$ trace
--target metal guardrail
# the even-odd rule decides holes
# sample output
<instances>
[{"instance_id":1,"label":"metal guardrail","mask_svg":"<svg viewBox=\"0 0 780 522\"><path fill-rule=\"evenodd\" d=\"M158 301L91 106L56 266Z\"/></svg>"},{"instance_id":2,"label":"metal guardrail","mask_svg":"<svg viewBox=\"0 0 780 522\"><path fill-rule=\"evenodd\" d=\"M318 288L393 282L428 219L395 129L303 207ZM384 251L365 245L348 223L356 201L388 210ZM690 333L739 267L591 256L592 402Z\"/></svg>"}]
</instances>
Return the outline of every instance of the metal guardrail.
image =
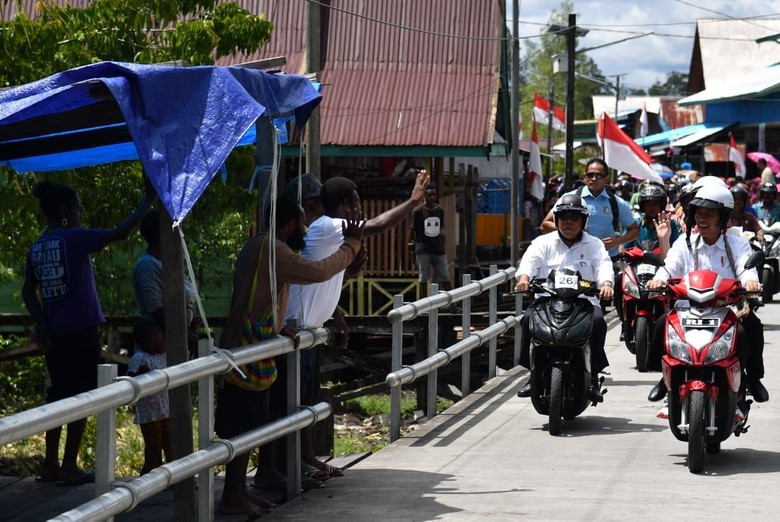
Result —
<instances>
[{"instance_id":1,"label":"metal guardrail","mask_svg":"<svg viewBox=\"0 0 780 522\"><path fill-rule=\"evenodd\" d=\"M231 366L225 356L216 353L209 355L201 349L201 357L178 365L132 377L116 377L116 365L101 365L99 388L0 419L0 445L8 444L38 433L93 415L98 414L96 457L96 499L62 515L62 520L84 520L103 519L133 508L142 500L184 479L199 474L200 490L209 496L199 495L198 520L213 520L213 466L229 462L237 454L286 435L296 435L297 431L330 415L330 405L323 403L299 411L299 351L294 350L292 339L277 337L259 343L235 349L230 353L235 364L240 365L266 358L290 354L293 360L288 366L288 416L229 440L212 441L213 427L213 377L231 370ZM115 408L132 404L142 397L191 383L199 380L199 451L178 459L128 483L114 483L115 441ZM300 450L288 451L288 495L295 496L300 490ZM327 328L299 330L301 350L327 342L332 334Z\"/></svg>"},{"instance_id":2,"label":"metal guardrail","mask_svg":"<svg viewBox=\"0 0 780 522\"><path fill-rule=\"evenodd\" d=\"M391 389L390 441L396 441L400 435L401 413L401 386L427 375L427 416L431 420L436 414L437 369L460 357L462 362L462 393L464 397L470 393L470 352L488 341L488 377L496 377L497 337L514 327L514 343L513 364L517 365L520 356L522 299L520 294L515 294L514 315L497 321L498 295L498 286L512 280L517 268L511 267L498 271L496 265L491 265L489 277L471 283L469 274L463 275L462 286L447 292L438 292L438 285L430 284L430 296L411 303L404 304L402 295L394 295L393 310L388 313L388 319L393 325L391 368L385 382ZM403 322L428 313L428 358L409 366L402 366L403 332ZM449 347L439 350L438 345L438 308L462 302L462 323L463 339ZM489 291L488 327L479 332L471 333L471 297L482 294L485 290Z\"/></svg>"}]
</instances>

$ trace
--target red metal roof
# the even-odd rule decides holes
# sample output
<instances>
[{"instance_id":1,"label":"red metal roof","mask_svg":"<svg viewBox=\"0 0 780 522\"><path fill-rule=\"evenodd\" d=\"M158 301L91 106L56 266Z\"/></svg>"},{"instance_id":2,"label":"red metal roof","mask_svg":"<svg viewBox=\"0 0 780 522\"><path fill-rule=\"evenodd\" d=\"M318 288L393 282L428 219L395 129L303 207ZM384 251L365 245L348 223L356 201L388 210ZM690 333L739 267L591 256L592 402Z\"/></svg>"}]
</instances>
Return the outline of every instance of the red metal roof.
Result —
<instances>
[{"instance_id":1,"label":"red metal roof","mask_svg":"<svg viewBox=\"0 0 780 522\"><path fill-rule=\"evenodd\" d=\"M322 68L320 75L323 86L321 143L348 146L380 145L401 146L484 146L493 142L500 75L501 38L505 22L504 2L500 0L322 0L321 16ZM285 56L288 64L281 69L293 73L305 73L305 0L237 0L240 6L255 14L264 13L274 25L271 41L256 54L221 58L218 64L228 65L277 56ZM16 10L16 2L3 2L3 18L8 19ZM21 9L32 15L34 1L24 0ZM84 7L90 0L71 0L71 6Z\"/></svg>"}]
</instances>

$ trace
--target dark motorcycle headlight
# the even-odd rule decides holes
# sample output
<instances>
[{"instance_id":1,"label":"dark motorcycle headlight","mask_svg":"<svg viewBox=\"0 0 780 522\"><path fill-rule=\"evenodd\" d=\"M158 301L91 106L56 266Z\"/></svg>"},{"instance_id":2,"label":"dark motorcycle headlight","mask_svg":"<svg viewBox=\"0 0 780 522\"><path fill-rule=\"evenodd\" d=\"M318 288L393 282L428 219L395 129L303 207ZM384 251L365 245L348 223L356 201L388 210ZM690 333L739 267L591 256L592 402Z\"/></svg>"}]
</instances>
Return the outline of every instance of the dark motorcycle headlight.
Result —
<instances>
[{"instance_id":1,"label":"dark motorcycle headlight","mask_svg":"<svg viewBox=\"0 0 780 522\"><path fill-rule=\"evenodd\" d=\"M556 313L559 314L567 313L571 311L573 307L573 303L569 301L561 300L553 300L551 304L551 310Z\"/></svg>"},{"instance_id":2,"label":"dark motorcycle headlight","mask_svg":"<svg viewBox=\"0 0 780 522\"><path fill-rule=\"evenodd\" d=\"M668 323L667 328L667 341L669 354L676 359L688 363L692 363L689 350L688 345L684 340L682 340L672 325Z\"/></svg>"}]
</instances>

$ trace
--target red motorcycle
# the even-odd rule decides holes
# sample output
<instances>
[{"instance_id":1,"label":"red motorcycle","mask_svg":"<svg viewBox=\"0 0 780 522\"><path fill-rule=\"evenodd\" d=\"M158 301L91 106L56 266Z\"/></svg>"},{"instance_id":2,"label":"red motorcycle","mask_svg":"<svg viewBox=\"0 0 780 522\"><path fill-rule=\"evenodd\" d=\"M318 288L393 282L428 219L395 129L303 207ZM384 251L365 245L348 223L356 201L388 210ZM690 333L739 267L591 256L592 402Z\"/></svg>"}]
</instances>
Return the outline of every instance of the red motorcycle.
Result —
<instances>
[{"instance_id":1,"label":"red motorcycle","mask_svg":"<svg viewBox=\"0 0 780 522\"><path fill-rule=\"evenodd\" d=\"M662 361L663 376L668 389L668 418L671 431L677 439L688 443L688 467L691 473L699 473L703 468L705 453L718 454L722 442L732 434L737 436L748 431L746 425L751 401L746 399L745 388L742 383L743 371L736 353L738 332L740 324L734 308L746 305L747 294L738 279L724 278L711 270L696 270L681 278L670 279L666 291L678 299L666 319L665 352ZM756 251L747 261L746 269L762 265L764 254ZM662 267L663 261L649 253L644 260L654 257L654 263Z\"/></svg>"},{"instance_id":2,"label":"red motorcycle","mask_svg":"<svg viewBox=\"0 0 780 522\"><path fill-rule=\"evenodd\" d=\"M621 281L623 296L622 302L625 337L624 341L630 352L636 356L637 371L644 372L648 371L653 332L658 318L668 311L670 306L670 300L663 292L647 290L646 284L655 276L658 266L643 261L644 253L652 251L657 252L657 241L646 240L620 254L624 262Z\"/></svg>"}]
</instances>

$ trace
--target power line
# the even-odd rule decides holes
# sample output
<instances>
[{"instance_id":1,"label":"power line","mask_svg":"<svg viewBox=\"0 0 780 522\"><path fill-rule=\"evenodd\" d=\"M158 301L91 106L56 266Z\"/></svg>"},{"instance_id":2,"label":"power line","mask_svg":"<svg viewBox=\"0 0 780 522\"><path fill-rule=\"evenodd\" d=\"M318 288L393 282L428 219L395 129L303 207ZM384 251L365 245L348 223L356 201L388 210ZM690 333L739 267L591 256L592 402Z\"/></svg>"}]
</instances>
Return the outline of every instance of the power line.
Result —
<instances>
[{"instance_id":1,"label":"power line","mask_svg":"<svg viewBox=\"0 0 780 522\"><path fill-rule=\"evenodd\" d=\"M684 0L676 0L678 3L703 10L709 12L725 17L732 20L741 20L761 28L766 29L771 31L773 29L756 23L751 21L738 18L716 10L710 9L688 2Z\"/></svg>"},{"instance_id":2,"label":"power line","mask_svg":"<svg viewBox=\"0 0 780 522\"><path fill-rule=\"evenodd\" d=\"M511 41L513 37L477 36L463 35L426 30L413 27L406 25L394 23L374 18L351 11L330 5L317 0L305 0L308 2L338 12L374 23L411 32L449 38L469 40L488 41ZM518 39L523 39L538 38L538 35L531 37L518 37Z\"/></svg>"}]
</instances>

